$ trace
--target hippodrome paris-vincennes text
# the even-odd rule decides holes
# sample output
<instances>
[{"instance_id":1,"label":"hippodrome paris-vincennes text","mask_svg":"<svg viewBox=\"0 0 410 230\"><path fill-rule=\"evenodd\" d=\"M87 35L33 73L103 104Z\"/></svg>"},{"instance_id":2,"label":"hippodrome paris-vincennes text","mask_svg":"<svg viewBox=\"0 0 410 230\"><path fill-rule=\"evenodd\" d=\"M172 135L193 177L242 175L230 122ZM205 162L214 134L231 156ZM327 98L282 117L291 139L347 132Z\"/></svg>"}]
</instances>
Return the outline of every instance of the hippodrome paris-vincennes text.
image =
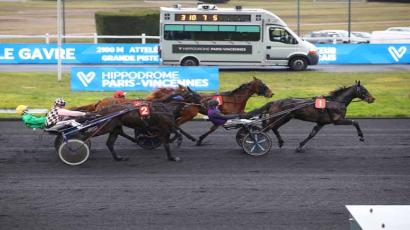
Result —
<instances>
[{"instance_id":1,"label":"hippodrome paris-vincennes text","mask_svg":"<svg viewBox=\"0 0 410 230\"><path fill-rule=\"evenodd\" d=\"M208 79L202 77L187 79L180 79L178 71L155 71L151 72L121 71L106 71L101 73L102 79L102 87L134 87L138 85L145 87L176 87L179 83L186 86L197 87L207 87L209 84Z\"/></svg>"}]
</instances>

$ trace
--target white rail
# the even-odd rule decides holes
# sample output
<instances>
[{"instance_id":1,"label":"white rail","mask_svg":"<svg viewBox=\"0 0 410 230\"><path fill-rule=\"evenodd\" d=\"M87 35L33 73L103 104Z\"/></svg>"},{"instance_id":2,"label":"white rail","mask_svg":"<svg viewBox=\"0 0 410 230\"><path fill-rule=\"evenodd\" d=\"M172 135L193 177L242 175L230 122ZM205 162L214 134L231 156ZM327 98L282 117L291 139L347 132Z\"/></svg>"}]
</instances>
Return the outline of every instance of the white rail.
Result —
<instances>
[{"instance_id":1,"label":"white rail","mask_svg":"<svg viewBox=\"0 0 410 230\"><path fill-rule=\"evenodd\" d=\"M94 44L98 44L98 39L108 38L117 39L141 39L141 44L145 44L147 39L153 39L160 40L159 36L148 36L144 33L138 36L134 36L128 35L130 36L114 35L99 35L95 33L94 33L90 35L65 35L61 37L63 38L67 38L88 39L93 39ZM45 43L49 44L51 39L57 38L57 35L47 33L43 35L0 35L0 39L45 39Z\"/></svg>"}]
</instances>

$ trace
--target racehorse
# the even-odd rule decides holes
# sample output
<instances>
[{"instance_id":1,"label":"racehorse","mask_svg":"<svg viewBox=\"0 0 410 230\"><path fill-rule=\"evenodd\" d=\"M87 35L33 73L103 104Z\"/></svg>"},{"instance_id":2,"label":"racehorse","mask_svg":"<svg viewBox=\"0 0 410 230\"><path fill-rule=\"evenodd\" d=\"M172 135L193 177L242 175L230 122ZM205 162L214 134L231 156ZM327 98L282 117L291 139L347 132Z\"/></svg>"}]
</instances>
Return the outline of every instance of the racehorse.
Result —
<instances>
[{"instance_id":1,"label":"racehorse","mask_svg":"<svg viewBox=\"0 0 410 230\"><path fill-rule=\"evenodd\" d=\"M251 96L255 94L259 96L264 96L270 99L273 95L272 91L259 79L253 76L253 80L247 83L243 84L237 88L231 91L223 92L219 94L200 94L201 98L201 105L193 104L186 106L181 110L180 115L176 120L177 127L179 127L186 122L191 120L199 113L207 116L208 103L214 96L218 96L222 99L222 103L219 107L222 113L227 114L243 113L247 102ZM213 125L209 131L200 136L196 143L197 145L201 145L202 141L211 133L215 131L219 126ZM181 129L178 130L193 141L193 139L188 137L191 136ZM151 94L153 96L149 99L155 100L156 96ZM166 93L166 87L162 92ZM161 94L162 98L165 94ZM185 89L179 89L183 91Z\"/></svg>"},{"instance_id":2,"label":"racehorse","mask_svg":"<svg viewBox=\"0 0 410 230\"><path fill-rule=\"evenodd\" d=\"M174 118L177 118L181 116L181 111L183 111L185 107L188 107L193 104L199 106L201 97L194 91L192 91L189 87L185 87L179 84L177 88L160 88L153 91L150 95L158 97L160 98L151 97L152 102L161 102L171 104L171 107L174 107L173 114L174 112ZM71 108L73 110L83 111L88 112L98 112L108 106L117 105L131 104L135 102L145 101L143 100L134 100L122 98L105 98L95 103L83 106ZM179 132L180 132L186 136L191 140L195 141L196 139L177 126L177 128L171 131L175 134L171 141L178 140L177 144L180 145L182 142L182 137ZM141 133L146 131L146 129L134 129L135 137L136 139ZM142 147L146 147L146 145L142 145Z\"/></svg>"},{"instance_id":3,"label":"racehorse","mask_svg":"<svg viewBox=\"0 0 410 230\"><path fill-rule=\"evenodd\" d=\"M356 98L358 98L369 103L373 103L375 99L363 85L357 80L355 84L349 87L342 87L331 92L328 96L324 96L326 103L326 107L322 109L318 108L315 108L315 100L318 98L308 99L290 98L269 102L260 108L247 113L252 116L266 112L272 117L265 122L263 127L270 126L278 140L279 147L283 146L284 142L278 130L282 126L294 118L297 119L316 123L316 125L310 133L308 137L301 142L296 150L298 152L303 152L303 146L319 132L323 126L328 124L341 125L353 125L356 129L360 141L364 141L364 137L358 122L353 120L346 119L345 117L349 104Z\"/></svg>"},{"instance_id":4,"label":"racehorse","mask_svg":"<svg viewBox=\"0 0 410 230\"><path fill-rule=\"evenodd\" d=\"M149 104L151 111L148 117L143 116L138 108L133 103L125 104L116 104L107 106L98 111L98 115L109 115L121 111L127 111L123 114L112 118L100 126L98 126L96 130L88 131L83 138L87 139L92 136L97 136L109 133L109 136L106 143L109 150L116 161L128 160L129 159L118 156L114 148L115 142L119 135L124 137L136 143L136 139L128 135L123 131L122 126L125 126L134 129L150 129L155 128L156 132L156 136L155 137L159 139L163 145L167 155L167 159L171 161L179 161L179 158L172 155L169 146L171 133L176 129L174 115L175 109L171 109L170 105L158 102L153 102Z\"/></svg>"}]
</instances>

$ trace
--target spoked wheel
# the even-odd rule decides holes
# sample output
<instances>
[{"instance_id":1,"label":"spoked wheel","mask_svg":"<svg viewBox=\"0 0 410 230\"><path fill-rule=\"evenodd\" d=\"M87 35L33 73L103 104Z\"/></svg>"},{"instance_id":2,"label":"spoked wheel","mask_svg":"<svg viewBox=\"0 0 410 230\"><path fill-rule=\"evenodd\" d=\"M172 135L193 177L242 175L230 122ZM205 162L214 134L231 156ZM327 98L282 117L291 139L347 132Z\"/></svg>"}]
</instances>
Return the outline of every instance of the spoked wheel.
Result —
<instances>
[{"instance_id":1,"label":"spoked wheel","mask_svg":"<svg viewBox=\"0 0 410 230\"><path fill-rule=\"evenodd\" d=\"M141 147L145 149L150 150L160 147L162 143L161 144L161 140L157 137L153 137L142 135L141 135L137 137L137 144Z\"/></svg>"},{"instance_id":2,"label":"spoked wheel","mask_svg":"<svg viewBox=\"0 0 410 230\"><path fill-rule=\"evenodd\" d=\"M236 137L236 141L239 146L242 147L243 139L248 133L249 135L249 131L260 131L261 129L260 127L256 126L250 126L252 127L248 127L248 131L245 127L241 127L237 132Z\"/></svg>"},{"instance_id":3,"label":"spoked wheel","mask_svg":"<svg viewBox=\"0 0 410 230\"><path fill-rule=\"evenodd\" d=\"M250 133L246 135L243 139L242 146L243 150L248 154L254 156L261 156L269 152L271 148L272 144L272 140L271 139L266 133L262 132L250 132Z\"/></svg>"},{"instance_id":4,"label":"spoked wheel","mask_svg":"<svg viewBox=\"0 0 410 230\"><path fill-rule=\"evenodd\" d=\"M58 150L58 153L61 160L65 163L69 165L74 166L79 165L83 163L89 158L90 152L89 146L83 141L78 139L69 139L61 144Z\"/></svg>"}]
</instances>

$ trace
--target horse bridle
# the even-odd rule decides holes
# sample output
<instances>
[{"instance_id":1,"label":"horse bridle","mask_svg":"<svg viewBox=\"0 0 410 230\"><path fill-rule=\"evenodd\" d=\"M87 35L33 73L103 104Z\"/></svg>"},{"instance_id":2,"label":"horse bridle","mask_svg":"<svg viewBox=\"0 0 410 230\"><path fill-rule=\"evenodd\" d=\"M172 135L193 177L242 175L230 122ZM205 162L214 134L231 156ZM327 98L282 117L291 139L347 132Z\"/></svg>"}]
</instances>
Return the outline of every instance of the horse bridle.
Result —
<instances>
[{"instance_id":1,"label":"horse bridle","mask_svg":"<svg viewBox=\"0 0 410 230\"><path fill-rule=\"evenodd\" d=\"M356 92L358 96L358 99L350 101L353 102L360 102L365 100L368 95L364 93L367 91L363 90L363 89L361 85L356 85Z\"/></svg>"}]
</instances>

